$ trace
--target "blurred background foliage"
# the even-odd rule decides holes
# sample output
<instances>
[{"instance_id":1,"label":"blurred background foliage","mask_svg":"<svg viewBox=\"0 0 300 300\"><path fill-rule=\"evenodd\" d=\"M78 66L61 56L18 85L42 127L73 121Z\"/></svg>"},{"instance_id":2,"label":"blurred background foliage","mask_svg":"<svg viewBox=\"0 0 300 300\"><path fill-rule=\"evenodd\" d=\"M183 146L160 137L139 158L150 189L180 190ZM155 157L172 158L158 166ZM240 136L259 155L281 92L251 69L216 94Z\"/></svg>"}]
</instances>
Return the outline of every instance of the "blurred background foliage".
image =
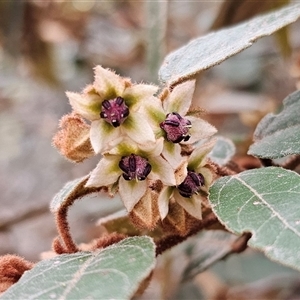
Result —
<instances>
[{"instance_id":1,"label":"blurred background foliage","mask_svg":"<svg viewBox=\"0 0 300 300\"><path fill-rule=\"evenodd\" d=\"M166 54L187 43L191 39L221 28L232 25L292 1L267 0L260 2L248 0L200 1L128 1L26 0L0 1L0 197L1 201L0 218L0 254L16 253L32 260L39 260L41 252L50 250L52 240L56 235L54 220L48 209L51 198L67 181L86 174L95 166L100 157L75 165L63 159L51 145L51 140L61 116L71 111L64 91L69 90L78 92L93 80L93 67L99 64L114 69L123 76L131 77L133 81L158 82L157 72ZM236 161L246 166L254 160L246 155L256 124L267 113L280 108L282 99L300 86L300 24L297 22L273 36L264 38L245 51L217 66L199 75L193 106L202 106L208 112L204 117L218 128L219 133L232 139L237 147ZM142 298L163 299L300 299L299 274L270 261L261 254L249 249L241 255L236 255L218 263L212 268L196 276L188 282L180 281L181 272L192 257L189 244L196 245L198 239L192 239L160 257L153 283ZM86 242L102 233L104 228L95 225L99 218L115 211L121 207L119 199L109 200L103 196L81 200L72 208L70 218L73 232L78 242Z\"/></svg>"}]
</instances>

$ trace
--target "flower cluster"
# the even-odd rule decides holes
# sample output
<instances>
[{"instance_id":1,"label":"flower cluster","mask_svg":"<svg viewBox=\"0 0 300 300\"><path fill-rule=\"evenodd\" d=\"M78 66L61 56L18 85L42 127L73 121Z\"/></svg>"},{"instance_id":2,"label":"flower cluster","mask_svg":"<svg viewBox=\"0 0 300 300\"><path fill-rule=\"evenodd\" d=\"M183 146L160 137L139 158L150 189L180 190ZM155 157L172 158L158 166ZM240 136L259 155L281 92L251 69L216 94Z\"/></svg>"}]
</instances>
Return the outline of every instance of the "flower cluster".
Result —
<instances>
[{"instance_id":1,"label":"flower cluster","mask_svg":"<svg viewBox=\"0 0 300 300\"><path fill-rule=\"evenodd\" d=\"M206 192L213 179L214 175L206 157L214 145L214 140L209 138L217 131L214 127L202 119L190 109L195 86L195 80L187 81L176 86L171 90L166 88L160 96L155 96L158 90L157 86L144 84L134 84L127 78L123 78L110 70L97 66L95 70L95 79L93 84L88 86L80 93L66 92L73 110L71 114L64 117L61 123L62 128L54 138L54 145L68 158L77 162L96 154L102 154L99 163L91 173L86 185L90 187L106 186L112 196L118 191L128 213L134 211L138 203L144 203L144 199L155 202L160 219L164 220L168 214L170 203L177 202L189 215L201 220L201 199ZM74 124L77 128L71 130Z\"/></svg>"}]
</instances>

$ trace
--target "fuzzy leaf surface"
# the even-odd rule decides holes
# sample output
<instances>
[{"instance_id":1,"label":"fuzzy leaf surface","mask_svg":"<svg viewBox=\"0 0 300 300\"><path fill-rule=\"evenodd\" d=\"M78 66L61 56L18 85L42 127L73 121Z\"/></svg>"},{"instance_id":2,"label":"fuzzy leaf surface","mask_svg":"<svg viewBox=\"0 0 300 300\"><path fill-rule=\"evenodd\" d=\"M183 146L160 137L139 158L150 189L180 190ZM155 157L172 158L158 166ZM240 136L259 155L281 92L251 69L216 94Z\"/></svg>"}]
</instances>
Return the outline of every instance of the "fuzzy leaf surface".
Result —
<instances>
[{"instance_id":1,"label":"fuzzy leaf surface","mask_svg":"<svg viewBox=\"0 0 300 300\"><path fill-rule=\"evenodd\" d=\"M217 139L216 143L211 151L208 156L216 163L220 165L225 165L232 157L235 153L236 149L235 146L231 140L221 136L218 136Z\"/></svg>"},{"instance_id":2,"label":"fuzzy leaf surface","mask_svg":"<svg viewBox=\"0 0 300 300\"><path fill-rule=\"evenodd\" d=\"M130 299L138 289L140 284L151 272L155 265L155 246L152 240L148 237L131 237L104 249L92 253L88 252L60 255L52 259L39 262L32 270L26 272L18 282L1 295L0 300L31 299L95 299Z\"/></svg>"},{"instance_id":3,"label":"fuzzy leaf surface","mask_svg":"<svg viewBox=\"0 0 300 300\"><path fill-rule=\"evenodd\" d=\"M214 212L227 229L237 234L241 234L244 232L251 232L252 236L248 243L251 246L262 251L271 259L293 268L300 270L300 190L300 177L297 173L280 168L274 167L249 170L236 175L224 177L219 179L211 186L209 198Z\"/></svg>"},{"instance_id":4,"label":"fuzzy leaf surface","mask_svg":"<svg viewBox=\"0 0 300 300\"><path fill-rule=\"evenodd\" d=\"M249 148L248 154L265 158L279 158L294 154L300 154L300 91L296 91L283 100L283 108L281 112L277 114L273 114L271 113L267 115L261 120L256 129L254 135L254 144Z\"/></svg>"},{"instance_id":5,"label":"fuzzy leaf surface","mask_svg":"<svg viewBox=\"0 0 300 300\"><path fill-rule=\"evenodd\" d=\"M171 53L166 57L159 71L160 81L169 85L173 85L186 80L194 76L201 71L208 69L220 63L230 57L251 46L254 42L260 38L271 34L283 27L296 21L300 16L300 3L293 4L280 9L257 17L233 27L213 32L207 35L193 40L186 45Z\"/></svg>"}]
</instances>

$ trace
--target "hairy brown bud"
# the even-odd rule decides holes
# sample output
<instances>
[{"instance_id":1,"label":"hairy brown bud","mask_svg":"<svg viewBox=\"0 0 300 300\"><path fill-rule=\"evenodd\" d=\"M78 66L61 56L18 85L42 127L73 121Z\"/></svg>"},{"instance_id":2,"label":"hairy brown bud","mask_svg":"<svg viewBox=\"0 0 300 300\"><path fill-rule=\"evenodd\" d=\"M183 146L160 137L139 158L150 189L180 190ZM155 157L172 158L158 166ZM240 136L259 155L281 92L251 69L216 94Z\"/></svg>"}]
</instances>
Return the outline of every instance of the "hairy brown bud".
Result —
<instances>
[{"instance_id":1,"label":"hairy brown bud","mask_svg":"<svg viewBox=\"0 0 300 300\"><path fill-rule=\"evenodd\" d=\"M84 122L82 118L74 113L63 116L59 125L61 130L57 132L53 138L53 144L60 152L64 156L68 159L74 162L80 162L87 158L91 157L95 154L92 148L90 141L89 134L90 130L90 126Z\"/></svg>"},{"instance_id":2,"label":"hairy brown bud","mask_svg":"<svg viewBox=\"0 0 300 300\"><path fill-rule=\"evenodd\" d=\"M5 255L0 257L0 292L5 292L8 288L19 280L25 271L30 270L34 265L33 263L26 260L16 255L12 255L8 254L10 255Z\"/></svg>"},{"instance_id":3,"label":"hairy brown bud","mask_svg":"<svg viewBox=\"0 0 300 300\"><path fill-rule=\"evenodd\" d=\"M147 229L148 230L153 230L155 227L160 218L159 214L157 201L158 199L158 195L155 191L151 190L149 190L134 207L132 211L129 213L129 217L131 221L134 225L136 227L143 230Z\"/></svg>"}]
</instances>

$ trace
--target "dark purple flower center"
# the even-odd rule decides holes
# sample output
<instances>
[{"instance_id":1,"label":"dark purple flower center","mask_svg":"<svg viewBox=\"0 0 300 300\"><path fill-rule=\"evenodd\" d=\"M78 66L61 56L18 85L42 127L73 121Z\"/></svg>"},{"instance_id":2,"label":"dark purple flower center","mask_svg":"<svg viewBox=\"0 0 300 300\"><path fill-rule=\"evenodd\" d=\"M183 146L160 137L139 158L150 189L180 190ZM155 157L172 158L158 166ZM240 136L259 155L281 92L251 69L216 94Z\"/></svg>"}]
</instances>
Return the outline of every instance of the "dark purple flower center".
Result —
<instances>
[{"instance_id":1,"label":"dark purple flower center","mask_svg":"<svg viewBox=\"0 0 300 300\"><path fill-rule=\"evenodd\" d=\"M123 157L122 158L119 163L119 165L120 169L125 173L122 174L124 179L127 180L145 180L151 171L152 167L151 166L148 162L148 160L140 156L133 154L131 154L131 155Z\"/></svg>"},{"instance_id":2,"label":"dark purple flower center","mask_svg":"<svg viewBox=\"0 0 300 300\"><path fill-rule=\"evenodd\" d=\"M165 121L164 121L160 123L160 127L165 131L167 136L167 140L168 140L174 143L179 143L182 141L188 141L190 137L189 133L189 129L192 127L191 123L188 119L181 117L178 113L174 112L167 114L166 117Z\"/></svg>"},{"instance_id":3,"label":"dark purple flower center","mask_svg":"<svg viewBox=\"0 0 300 300\"><path fill-rule=\"evenodd\" d=\"M179 191L180 195L186 198L190 198L193 194L197 194L202 186L204 185L204 178L202 174L194 172L195 171L188 171L188 173L186 177L182 183L177 187Z\"/></svg>"},{"instance_id":4,"label":"dark purple flower center","mask_svg":"<svg viewBox=\"0 0 300 300\"><path fill-rule=\"evenodd\" d=\"M102 103L102 109L100 115L101 118L106 119L104 120L113 126L116 127L120 126L124 121L125 121L129 114L129 109L125 103L123 98L121 97L117 97L117 98L109 100L104 100Z\"/></svg>"}]
</instances>

